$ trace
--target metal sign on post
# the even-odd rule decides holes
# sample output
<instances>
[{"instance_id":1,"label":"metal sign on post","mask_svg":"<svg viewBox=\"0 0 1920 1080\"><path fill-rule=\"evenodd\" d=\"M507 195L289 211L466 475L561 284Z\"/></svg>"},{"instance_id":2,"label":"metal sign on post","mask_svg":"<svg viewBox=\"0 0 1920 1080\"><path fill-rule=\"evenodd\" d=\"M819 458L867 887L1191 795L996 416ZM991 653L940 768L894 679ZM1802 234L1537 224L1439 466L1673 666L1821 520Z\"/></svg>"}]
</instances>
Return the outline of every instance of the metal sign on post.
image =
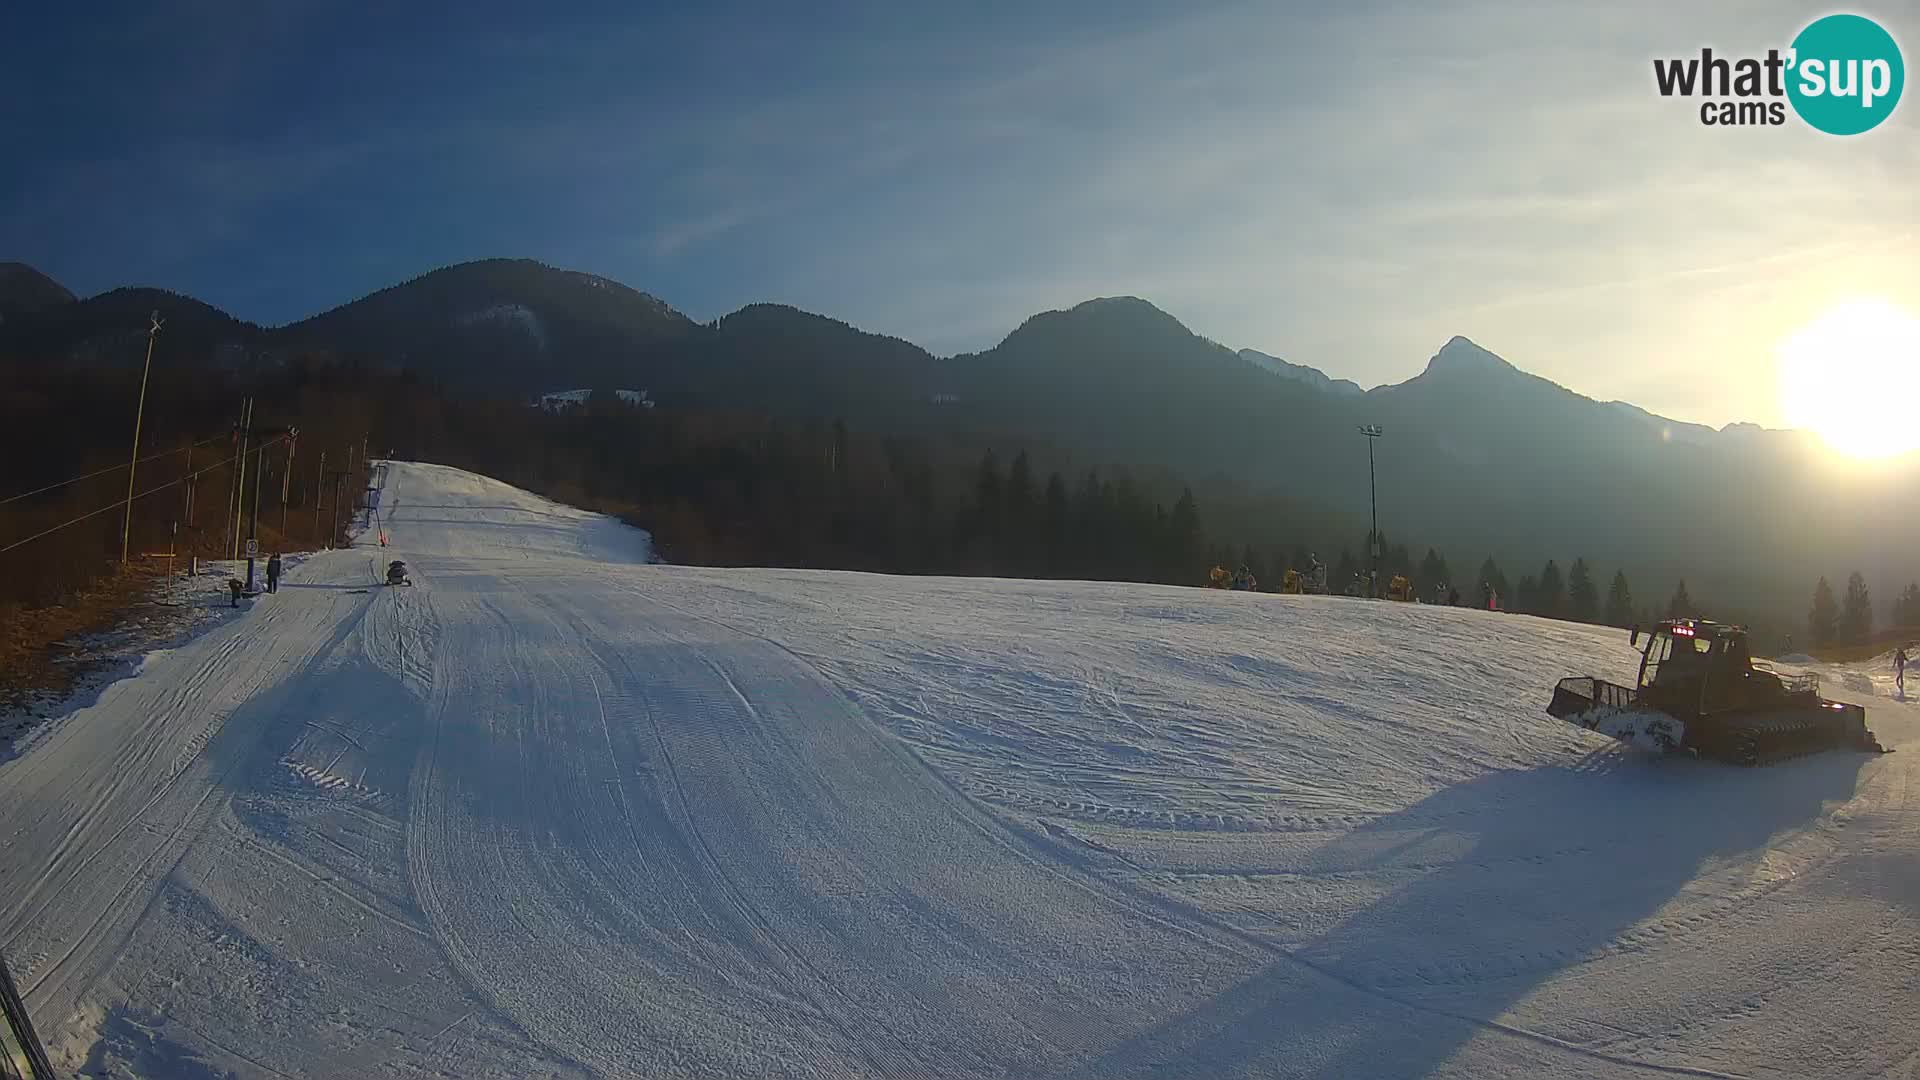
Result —
<instances>
[{"instance_id":1,"label":"metal sign on post","mask_svg":"<svg viewBox=\"0 0 1920 1080\"><path fill-rule=\"evenodd\" d=\"M256 557L258 553L258 542L256 538L248 538L245 543L245 553L246 557L251 558Z\"/></svg>"}]
</instances>

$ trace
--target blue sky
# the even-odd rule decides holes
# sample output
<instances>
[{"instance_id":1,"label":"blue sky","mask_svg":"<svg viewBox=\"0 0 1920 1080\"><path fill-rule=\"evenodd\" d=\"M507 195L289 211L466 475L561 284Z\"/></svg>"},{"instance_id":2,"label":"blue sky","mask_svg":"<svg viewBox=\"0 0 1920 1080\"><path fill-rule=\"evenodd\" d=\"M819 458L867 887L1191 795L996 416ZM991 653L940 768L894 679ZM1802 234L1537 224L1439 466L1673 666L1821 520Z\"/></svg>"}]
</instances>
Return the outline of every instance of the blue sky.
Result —
<instances>
[{"instance_id":1,"label":"blue sky","mask_svg":"<svg viewBox=\"0 0 1920 1080\"><path fill-rule=\"evenodd\" d=\"M1908 101L1874 133L1836 140L1801 126L1706 129L1692 104L1654 93L1651 59L1716 51L1759 55L1829 9L1790 3L1361 3L1341 4L1102 3L931 5L579 5L263 3L14 7L0 51L0 111L11 158L0 172L0 257L29 261L85 295L125 284L163 284L269 325L292 320L452 261L521 255L622 280L704 320L758 299L793 303L948 353L990 346L1029 314L1099 295L1143 295L1211 338L1312 364L1367 385L1411 377L1456 332L1574 389L1700 422L1780 421L1771 349L1836 302L1871 294L1920 311L1920 102ZM1871 14L1920 57L1920 14L1888 4Z\"/></svg>"}]
</instances>

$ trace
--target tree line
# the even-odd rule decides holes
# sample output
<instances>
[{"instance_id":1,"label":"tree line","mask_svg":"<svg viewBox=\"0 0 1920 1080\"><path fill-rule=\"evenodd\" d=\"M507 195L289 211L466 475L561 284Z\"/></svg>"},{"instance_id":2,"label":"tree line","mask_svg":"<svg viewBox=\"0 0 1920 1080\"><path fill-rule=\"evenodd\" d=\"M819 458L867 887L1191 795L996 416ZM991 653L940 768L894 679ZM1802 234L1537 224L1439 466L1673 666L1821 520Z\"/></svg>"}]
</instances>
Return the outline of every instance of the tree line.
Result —
<instances>
[{"instance_id":1,"label":"tree line","mask_svg":"<svg viewBox=\"0 0 1920 1080\"><path fill-rule=\"evenodd\" d=\"M1815 586L1807 621L1807 640L1813 646L1869 644L1873 639L1875 626L1871 594L1862 574L1855 570L1848 576L1844 595L1837 600L1833 588L1825 576L1820 577ZM1896 631L1905 630L1920 632L1920 583L1910 583L1894 599L1889 609L1888 628Z\"/></svg>"},{"instance_id":2,"label":"tree line","mask_svg":"<svg viewBox=\"0 0 1920 1080\"><path fill-rule=\"evenodd\" d=\"M1322 561L1335 594L1363 581L1377 540L1380 568L1371 592L1404 575L1422 601L1480 606L1488 584L1507 610L1619 627L1706 613L1681 580L1664 604L1640 602L1622 569L1604 578L1583 555L1563 569L1555 559L1513 583L1491 556L1469 574L1458 574L1439 550L1377 535L1343 543L1304 517L1293 537L1231 535L1239 529L1209 529L1199 499L1175 476L1137 468L1079 463L1020 433L900 435L750 412L653 410L605 394L560 412L492 396L456 393L414 376L297 359L271 372L178 375L154 380L142 446L183 452L140 467L141 490L199 471L191 511L181 487L135 500L131 539L134 550L221 555L231 551L235 502L262 491L262 545L290 549L318 545L356 505L361 478L346 484L346 506L314 514L330 491L318 459L326 451L335 471L365 434L380 452L468 468L572 504L614 513L651 532L668 561L710 565L773 565L892 572L1205 584L1210 566L1247 567L1265 591L1277 591L1286 571ZM17 464L10 489L24 490L98 468L105 476L0 506L0 545L125 497L125 442L134 407L125 372L23 371L0 393L15 423L0 433L0 455ZM119 546L119 514L111 513L1 556L0 603L47 604L115 573ZM1812 644L1854 640L1872 631L1871 603L1857 573L1840 600L1822 578L1808 622ZM281 445L252 459L247 475L225 459L240 400L255 397L257 425L300 428L297 452ZM1893 623L1920 626L1920 586L1910 586L1893 604ZM120 417L129 423L73 424L74 416Z\"/></svg>"}]
</instances>

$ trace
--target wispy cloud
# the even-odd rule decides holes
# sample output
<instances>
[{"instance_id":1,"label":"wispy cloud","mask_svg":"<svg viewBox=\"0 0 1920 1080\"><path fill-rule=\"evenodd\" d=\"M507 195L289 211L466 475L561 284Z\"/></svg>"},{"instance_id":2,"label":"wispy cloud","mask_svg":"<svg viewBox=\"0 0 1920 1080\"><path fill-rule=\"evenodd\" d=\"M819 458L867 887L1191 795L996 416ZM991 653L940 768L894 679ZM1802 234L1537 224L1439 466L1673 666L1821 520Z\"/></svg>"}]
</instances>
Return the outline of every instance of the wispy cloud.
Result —
<instances>
[{"instance_id":1,"label":"wispy cloud","mask_svg":"<svg viewBox=\"0 0 1920 1080\"><path fill-rule=\"evenodd\" d=\"M669 222L654 231L646 245L656 259L666 259L697 242L724 234L738 228L752 220L754 214L745 208L733 208L707 214L694 218Z\"/></svg>"},{"instance_id":2,"label":"wispy cloud","mask_svg":"<svg viewBox=\"0 0 1920 1080\"><path fill-rule=\"evenodd\" d=\"M1774 419L1777 404L1752 359L1823 304L1867 288L1919 309L1920 109L1903 105L1886 130L1848 142L1789 127L1711 130L1651 86L1652 57L1777 45L1808 18L1796 0L1517 5L1481 0L1439 8L1412 1L1164 4L1065 2L944 12L857 5L824 15L771 8L638 18L615 11L538 20L481 9L455 29L398 11L371 44L320 4L222 26L206 52L167 59L205 76L151 84L164 131L135 153L80 147L0 182L0 234L25 252L98 250L75 264L182 264L242 296L270 288L243 269L264 250L302 250L316 279L277 301L295 312L315 290L336 301L343 284L476 254L530 254L620 277L701 313L767 298L800 304L949 352L989 346L1031 312L1117 292L1146 296L1215 340L1260 348L1369 384L1409 377L1449 335L1463 333L1577 389L1703 420ZM131 91L80 75L59 84L132 130ZM343 46L328 63L302 61L294 46L319 39ZM109 58L137 56L138 35L114 35ZM86 122L48 128L50 139L107 126Z\"/></svg>"}]
</instances>

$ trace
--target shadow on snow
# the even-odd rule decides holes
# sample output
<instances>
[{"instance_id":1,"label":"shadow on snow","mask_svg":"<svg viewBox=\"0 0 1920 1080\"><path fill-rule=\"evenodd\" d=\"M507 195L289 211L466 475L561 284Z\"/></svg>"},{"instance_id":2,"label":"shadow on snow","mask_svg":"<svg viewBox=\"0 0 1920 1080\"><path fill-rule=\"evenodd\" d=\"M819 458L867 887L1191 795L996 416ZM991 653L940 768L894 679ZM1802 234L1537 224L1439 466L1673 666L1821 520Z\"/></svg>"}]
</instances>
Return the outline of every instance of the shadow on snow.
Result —
<instances>
[{"instance_id":1,"label":"shadow on snow","mask_svg":"<svg viewBox=\"0 0 1920 1080\"><path fill-rule=\"evenodd\" d=\"M1586 759L1586 767L1501 771L1437 792L1420 803L1355 830L1316 852L1306 874L1369 873L1406 879L1404 884L1202 1006L1117 1045L1083 1071L1086 1076L1426 1076L1442 1066L1495 1019L1558 975L1617 945L1622 935L1650 918L1713 862L1756 851L1778 832L1807 824L1852 795L1864 756L1836 752L1757 771L1609 752ZM1566 1049L1539 1038L1532 1052L1583 1069Z\"/></svg>"}]
</instances>

